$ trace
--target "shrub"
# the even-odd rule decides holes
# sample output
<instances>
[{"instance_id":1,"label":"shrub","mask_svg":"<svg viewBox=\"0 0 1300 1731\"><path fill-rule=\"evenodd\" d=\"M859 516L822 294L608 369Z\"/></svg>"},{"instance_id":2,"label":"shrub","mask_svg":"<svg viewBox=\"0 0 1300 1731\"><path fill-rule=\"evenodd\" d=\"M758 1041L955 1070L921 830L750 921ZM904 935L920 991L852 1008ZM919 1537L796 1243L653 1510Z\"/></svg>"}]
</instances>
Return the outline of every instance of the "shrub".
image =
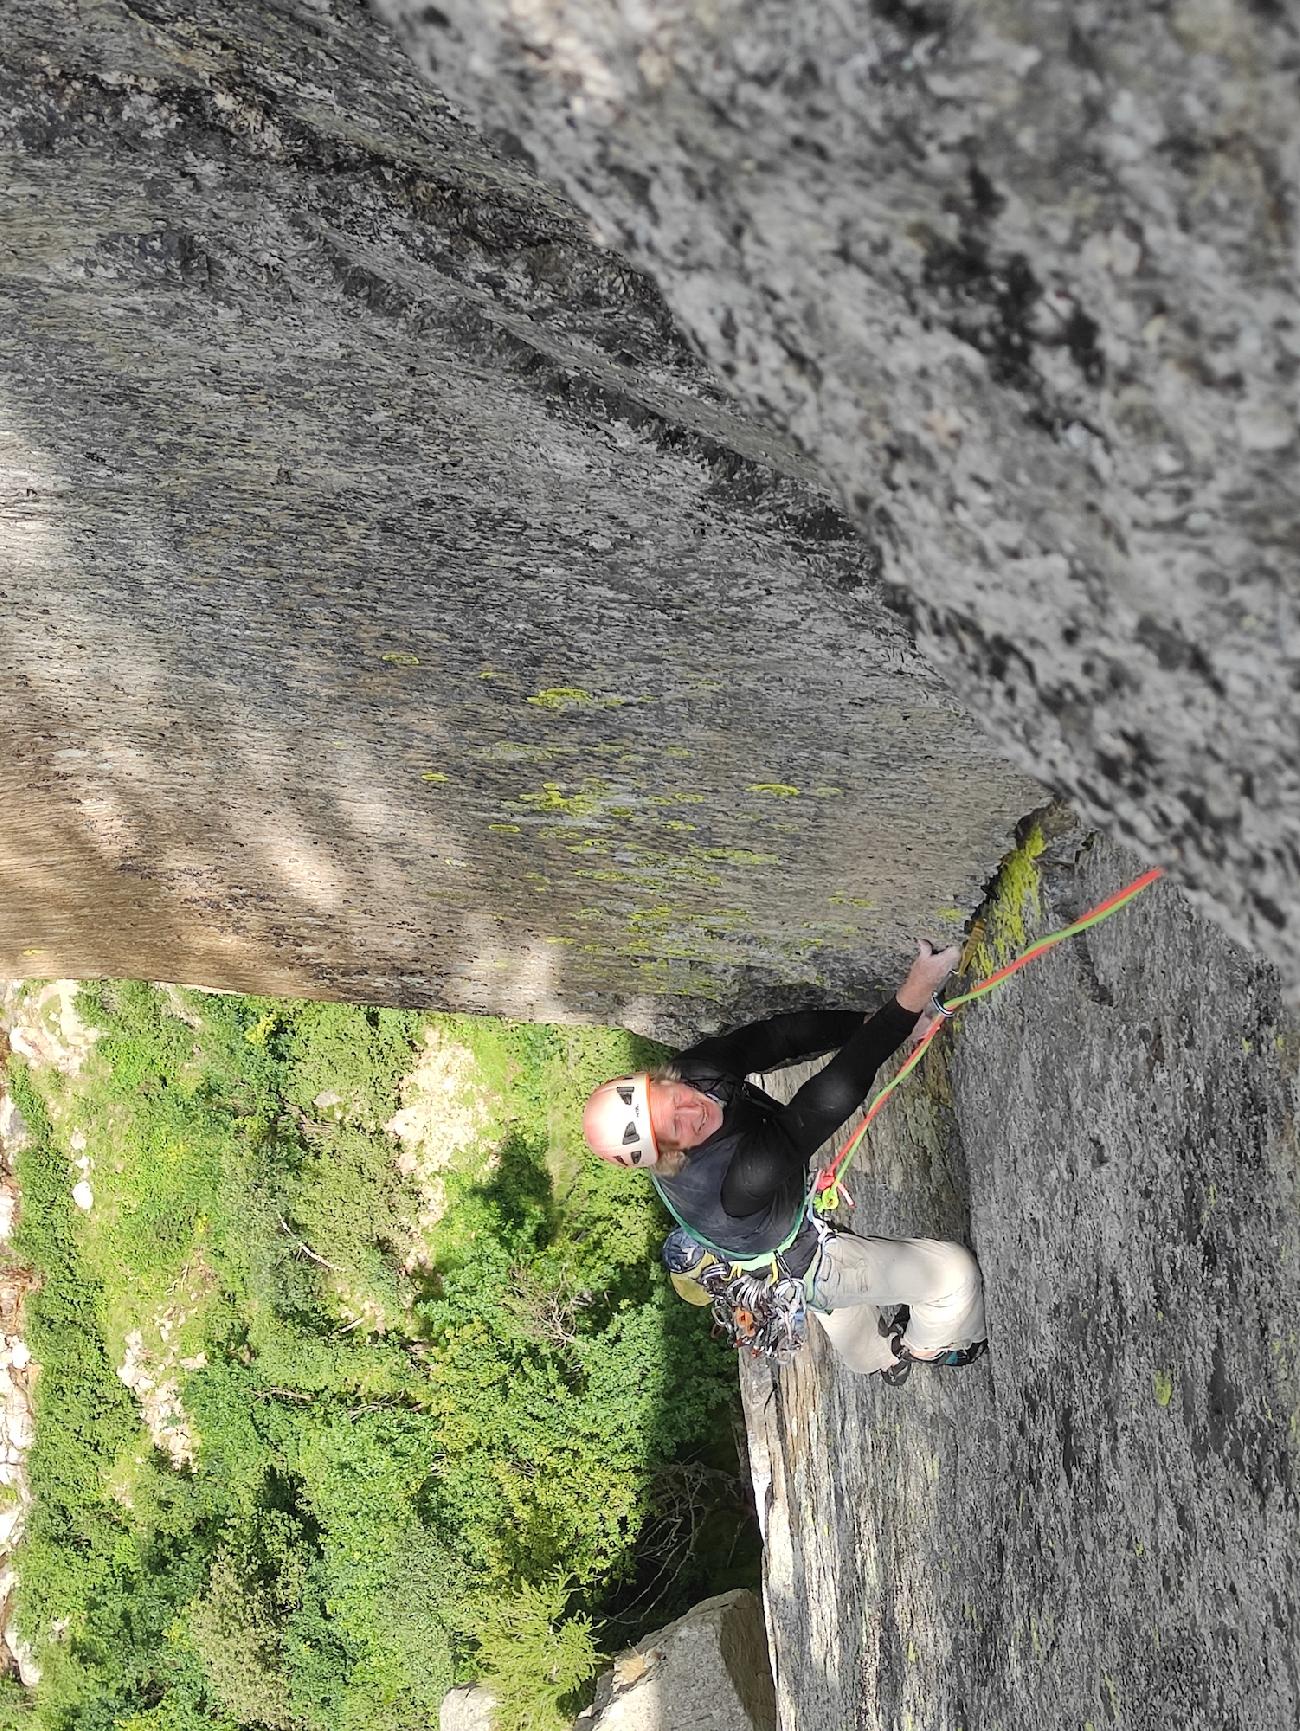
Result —
<instances>
[{"instance_id":1,"label":"shrub","mask_svg":"<svg viewBox=\"0 0 1300 1731\"><path fill-rule=\"evenodd\" d=\"M238 1558L224 1548L217 1556L202 1596L191 1607L187 1622L187 1634L200 1659L210 1693L216 1705L238 1725L264 1727L269 1731L299 1731L305 1722L294 1708L276 1605L259 1584L246 1558Z\"/></svg>"},{"instance_id":2,"label":"shrub","mask_svg":"<svg viewBox=\"0 0 1300 1731\"><path fill-rule=\"evenodd\" d=\"M571 1585L559 1575L541 1583L520 1582L516 1592L485 1604L477 1613L477 1635L483 1684L497 1699L492 1731L567 1731L580 1702L579 1693L600 1666L589 1621L581 1615L566 1615Z\"/></svg>"},{"instance_id":3,"label":"shrub","mask_svg":"<svg viewBox=\"0 0 1300 1731\"><path fill-rule=\"evenodd\" d=\"M730 1496L722 1473L695 1470L694 1456L726 1434L735 1369L664 1285L656 1260L665 1225L650 1189L585 1158L579 1132L581 1101L593 1082L646 1061L646 1046L621 1032L436 1018L443 1036L470 1045L493 1101L486 1141L444 1172L449 1207L430 1237L433 1271L412 1276L402 1268L404 1194L385 1130L430 1018L405 1013L104 984L82 994L104 1037L77 1078L14 1076L33 1139L23 1158L21 1251L42 1274L28 1326L41 1369L31 1477L36 1500L19 1564L22 1602L46 1665L35 1723L55 1731L427 1731L453 1678L487 1672L515 1731L554 1726L596 1665L593 1626L624 1598L648 1619L676 1613L710 1561L690 1547ZM162 1355L161 1312L172 1315L169 1364L199 1446L192 1473L154 1451L113 1365L136 1330ZM85 1217L72 1207L66 1136L77 1126L89 1136L95 1208ZM65 1639L48 1635L54 1617L71 1619Z\"/></svg>"},{"instance_id":4,"label":"shrub","mask_svg":"<svg viewBox=\"0 0 1300 1731\"><path fill-rule=\"evenodd\" d=\"M0 1674L0 1731L35 1731L36 1723L34 1702L31 1693L21 1685L17 1679Z\"/></svg>"}]
</instances>

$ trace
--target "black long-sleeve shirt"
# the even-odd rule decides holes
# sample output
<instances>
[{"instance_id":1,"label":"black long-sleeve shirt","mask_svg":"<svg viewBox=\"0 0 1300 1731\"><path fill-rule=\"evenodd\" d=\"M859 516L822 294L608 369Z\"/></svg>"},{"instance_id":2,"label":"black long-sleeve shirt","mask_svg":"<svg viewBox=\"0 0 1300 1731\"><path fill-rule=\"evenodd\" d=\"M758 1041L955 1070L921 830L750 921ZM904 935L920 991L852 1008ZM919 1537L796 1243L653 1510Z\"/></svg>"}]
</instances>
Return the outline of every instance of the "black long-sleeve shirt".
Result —
<instances>
[{"instance_id":1,"label":"black long-sleeve shirt","mask_svg":"<svg viewBox=\"0 0 1300 1731\"><path fill-rule=\"evenodd\" d=\"M864 1101L879 1067L899 1048L918 1020L917 1013L906 1011L893 998L866 1021L859 1011L804 1011L775 1016L697 1043L678 1055L685 1080L707 1089L708 1072L737 1079L835 1051L837 1055L784 1106L772 1101L773 1110L750 1122L738 1141L722 1184L721 1201L726 1215L739 1219L752 1216L767 1208L794 1180L802 1184L810 1157ZM714 1140L732 1133L729 1108Z\"/></svg>"}]
</instances>

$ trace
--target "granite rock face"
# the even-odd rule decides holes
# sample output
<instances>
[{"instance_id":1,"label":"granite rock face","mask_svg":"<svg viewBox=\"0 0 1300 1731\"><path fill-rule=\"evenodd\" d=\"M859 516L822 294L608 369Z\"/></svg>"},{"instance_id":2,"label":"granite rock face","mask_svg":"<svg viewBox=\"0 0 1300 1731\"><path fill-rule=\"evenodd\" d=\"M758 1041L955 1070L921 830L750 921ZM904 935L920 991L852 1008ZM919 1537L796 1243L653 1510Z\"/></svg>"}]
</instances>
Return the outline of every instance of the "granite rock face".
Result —
<instances>
[{"instance_id":1,"label":"granite rock face","mask_svg":"<svg viewBox=\"0 0 1300 1731\"><path fill-rule=\"evenodd\" d=\"M593 1707L579 1719L576 1731L676 1731L689 1725L696 1731L777 1731L776 1708L761 1599L753 1591L735 1590L704 1601L618 1658L611 1672L601 1678Z\"/></svg>"},{"instance_id":2,"label":"granite rock face","mask_svg":"<svg viewBox=\"0 0 1300 1731\"><path fill-rule=\"evenodd\" d=\"M492 1716L496 1700L488 1690L475 1686L462 1686L452 1690L444 1697L439 1714L439 1731L492 1731Z\"/></svg>"},{"instance_id":3,"label":"granite rock face","mask_svg":"<svg viewBox=\"0 0 1300 1731\"><path fill-rule=\"evenodd\" d=\"M8 193L0 278L0 653L7 743L0 759L0 972L186 979L216 986L692 1029L740 1011L852 992L894 973L909 935L961 919L1039 791L974 728L882 602L872 556L791 441L738 410L689 350L652 285L592 239L587 220L533 174L507 139L486 144L428 87L378 23L353 5L38 0L8 14L0 54L0 151Z\"/></svg>"},{"instance_id":4,"label":"granite rock face","mask_svg":"<svg viewBox=\"0 0 1300 1731\"><path fill-rule=\"evenodd\" d=\"M1300 325L1295 187L1300 184L1300 14L1271 0L1183 0L1153 8L1102 0L836 0L518 4L518 0L378 0L432 80L489 131L529 154L659 286L678 320L740 400L797 439L880 550L886 575L922 643L996 738L1113 836L1168 864L1223 926L1300 975Z\"/></svg>"},{"instance_id":5,"label":"granite rock face","mask_svg":"<svg viewBox=\"0 0 1300 1731\"><path fill-rule=\"evenodd\" d=\"M1279 976L1192 913L1172 887L1158 886L1102 927L1061 947L958 1020L948 1057L934 1054L877 1119L852 1181L856 1230L959 1238L974 1245L988 1282L990 1354L962 1371L916 1369L900 1392L845 1374L822 1344L786 1372L743 1377L756 1488L766 1527L766 1590L782 1725L793 1731L887 1731L910 1722L932 1731L1120 1724L1134 1731L1294 1725L1300 1712L1300 1344L1300 1146L1300 1025L1282 1008ZM1046 854L1039 912L1025 901L1027 934L1054 929L1126 881L1134 862L1103 841L1080 846L1077 833Z\"/></svg>"}]
</instances>

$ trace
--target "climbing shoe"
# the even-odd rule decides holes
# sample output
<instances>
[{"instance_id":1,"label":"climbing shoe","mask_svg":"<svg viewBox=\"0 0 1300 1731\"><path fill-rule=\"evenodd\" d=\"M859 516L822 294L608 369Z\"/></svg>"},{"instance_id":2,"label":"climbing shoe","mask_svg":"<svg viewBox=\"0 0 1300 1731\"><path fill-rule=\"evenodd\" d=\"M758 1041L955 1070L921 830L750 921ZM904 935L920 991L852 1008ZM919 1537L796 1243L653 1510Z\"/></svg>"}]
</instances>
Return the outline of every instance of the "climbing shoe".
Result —
<instances>
[{"instance_id":1,"label":"climbing shoe","mask_svg":"<svg viewBox=\"0 0 1300 1731\"><path fill-rule=\"evenodd\" d=\"M914 1361L908 1356L896 1357L894 1362L882 1369L879 1373L881 1381L892 1388L899 1388L908 1380Z\"/></svg>"},{"instance_id":2,"label":"climbing shoe","mask_svg":"<svg viewBox=\"0 0 1300 1731\"><path fill-rule=\"evenodd\" d=\"M981 1340L964 1349L954 1349L935 1358L923 1361L942 1367L959 1368L974 1362L984 1355L988 1346L987 1340Z\"/></svg>"},{"instance_id":3,"label":"climbing shoe","mask_svg":"<svg viewBox=\"0 0 1300 1731\"><path fill-rule=\"evenodd\" d=\"M905 1384L910 1375L913 1361L901 1339L911 1317L909 1309L906 1305L898 1307L887 1321L883 1315L879 1322L880 1333L888 1340L895 1361L882 1369L879 1373L881 1380L890 1387L897 1388Z\"/></svg>"},{"instance_id":4,"label":"climbing shoe","mask_svg":"<svg viewBox=\"0 0 1300 1731\"><path fill-rule=\"evenodd\" d=\"M921 1363L938 1367L959 1368L973 1363L986 1353L988 1344L986 1339L974 1343L967 1348L950 1350L934 1358L913 1356L902 1338L911 1316L907 1306L900 1306L887 1323L883 1317L879 1324L881 1333L888 1339L894 1355L894 1363L886 1367L879 1373L883 1381L892 1387L900 1387L908 1380L913 1363Z\"/></svg>"}]
</instances>

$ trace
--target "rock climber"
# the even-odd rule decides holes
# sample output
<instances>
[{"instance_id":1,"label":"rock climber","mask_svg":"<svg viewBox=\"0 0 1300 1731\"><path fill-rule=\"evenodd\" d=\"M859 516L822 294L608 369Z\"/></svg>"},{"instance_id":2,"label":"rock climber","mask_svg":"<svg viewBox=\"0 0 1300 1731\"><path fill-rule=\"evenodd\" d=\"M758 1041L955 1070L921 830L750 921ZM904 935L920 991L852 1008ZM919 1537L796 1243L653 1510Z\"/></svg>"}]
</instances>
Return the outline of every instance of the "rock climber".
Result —
<instances>
[{"instance_id":1,"label":"rock climber","mask_svg":"<svg viewBox=\"0 0 1300 1731\"><path fill-rule=\"evenodd\" d=\"M865 1019L859 1011L807 1011L778 1015L693 1044L662 1069L605 1082L587 1099L583 1134L593 1153L607 1161L647 1172L681 1228L740 1264L779 1251L784 1273L803 1282L809 1307L846 1366L860 1374L879 1372L887 1383L902 1383L914 1361L966 1364L985 1351L986 1335L982 1280L972 1252L950 1241L862 1236L822 1224L806 1207L811 1156L863 1103L879 1067L910 1038L918 1039L942 1009L936 995L959 959L956 948L936 952L922 939L915 960L893 999ZM744 1078L834 1050L836 1055L783 1105ZM881 1310L895 1314L892 1325L881 1321Z\"/></svg>"}]
</instances>

